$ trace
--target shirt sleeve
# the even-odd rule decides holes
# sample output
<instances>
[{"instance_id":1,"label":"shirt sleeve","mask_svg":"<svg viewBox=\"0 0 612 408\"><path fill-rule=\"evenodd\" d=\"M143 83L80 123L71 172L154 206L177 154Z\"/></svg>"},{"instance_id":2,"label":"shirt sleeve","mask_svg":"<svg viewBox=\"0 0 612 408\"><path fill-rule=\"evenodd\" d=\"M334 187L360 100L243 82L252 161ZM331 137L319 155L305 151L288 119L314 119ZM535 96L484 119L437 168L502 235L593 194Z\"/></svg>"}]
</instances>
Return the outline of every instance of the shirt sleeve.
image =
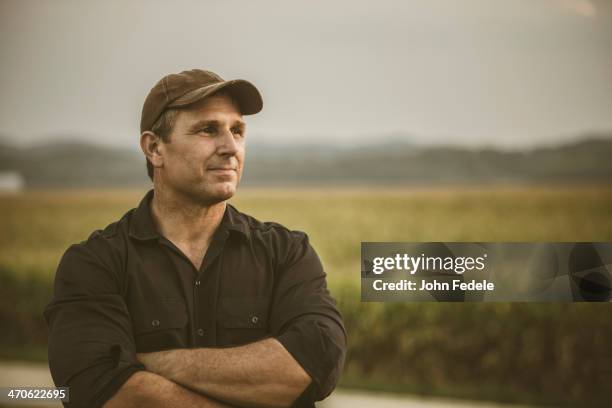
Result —
<instances>
[{"instance_id":1,"label":"shirt sleeve","mask_svg":"<svg viewBox=\"0 0 612 408\"><path fill-rule=\"evenodd\" d=\"M316 253L309 243L306 234L298 232L292 232L293 242L285 262L279 267L271 314L271 323L272 333L311 377L312 382L300 397L294 406L313 406L314 401L322 400L332 392L338 382L343 366L346 353L346 333L341 316L327 288L326 275Z\"/></svg>"},{"instance_id":2,"label":"shirt sleeve","mask_svg":"<svg viewBox=\"0 0 612 408\"><path fill-rule=\"evenodd\" d=\"M44 316L49 328L48 356L50 369L55 385L59 387L69 387L69 403L63 404L68 407L100 407L113 396L128 378L136 371L144 370L144 366L137 361L134 343L130 316L120 291L117 277L86 244L77 244L70 247L62 257L55 276L54 297L44 310Z\"/></svg>"}]
</instances>

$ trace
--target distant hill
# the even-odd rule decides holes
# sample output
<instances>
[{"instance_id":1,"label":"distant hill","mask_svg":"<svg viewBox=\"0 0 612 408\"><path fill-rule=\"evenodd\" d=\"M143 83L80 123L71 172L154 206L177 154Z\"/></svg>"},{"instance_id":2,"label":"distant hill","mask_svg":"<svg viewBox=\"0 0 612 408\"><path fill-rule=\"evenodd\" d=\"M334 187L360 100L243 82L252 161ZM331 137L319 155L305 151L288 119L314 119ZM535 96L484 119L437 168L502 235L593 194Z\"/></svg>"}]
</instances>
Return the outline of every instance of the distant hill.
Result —
<instances>
[{"instance_id":1,"label":"distant hill","mask_svg":"<svg viewBox=\"0 0 612 408\"><path fill-rule=\"evenodd\" d=\"M516 182L521 183L544 182L612 182L612 135L604 135L562 145L522 151L507 151L491 149L472 149L456 147L421 147L395 140L384 140L375 145L344 147L339 146L254 144L249 145L243 185L258 186L282 185L369 184L427 184ZM143 186L148 183L144 158L140 152L79 142L63 141L22 148L0 141L0 171L16 171L22 174L28 187L118 187Z\"/></svg>"},{"instance_id":2,"label":"distant hill","mask_svg":"<svg viewBox=\"0 0 612 408\"><path fill-rule=\"evenodd\" d=\"M26 148L18 148L5 144L0 146L0 170L15 170L23 175L27 187L88 187L141 186L147 183L146 169L143 155L133 151L78 142L63 141L58 143L44 144Z\"/></svg>"},{"instance_id":3,"label":"distant hill","mask_svg":"<svg viewBox=\"0 0 612 408\"><path fill-rule=\"evenodd\" d=\"M271 145L267 154L259 155L252 151L248 153L247 168L244 178L245 184L282 184L286 183L323 184L388 184L485 183L508 182L524 183L543 182L612 182L612 134L608 137L595 137L562 145L522 151L506 151L491 149L472 149L456 147L417 147L409 144L395 143L381 143L377 145L346 148L332 147L322 151L320 145L313 148L306 146L284 150L282 155L269 153L276 150Z\"/></svg>"}]
</instances>

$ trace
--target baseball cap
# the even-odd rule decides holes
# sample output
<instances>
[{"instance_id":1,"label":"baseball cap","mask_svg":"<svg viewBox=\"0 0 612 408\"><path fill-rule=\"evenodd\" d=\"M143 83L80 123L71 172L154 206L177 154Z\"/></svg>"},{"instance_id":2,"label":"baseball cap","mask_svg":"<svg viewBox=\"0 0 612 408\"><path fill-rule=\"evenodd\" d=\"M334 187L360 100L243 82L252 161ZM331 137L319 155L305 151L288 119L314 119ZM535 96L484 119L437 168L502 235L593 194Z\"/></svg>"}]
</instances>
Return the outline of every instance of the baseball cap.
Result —
<instances>
[{"instance_id":1,"label":"baseball cap","mask_svg":"<svg viewBox=\"0 0 612 408\"><path fill-rule=\"evenodd\" d=\"M236 100L243 115L257 114L263 108L263 101L260 93L254 85L244 79L225 80L218 75L210 71L198 69L192 69L176 74L167 75L157 82L146 97L142 111L140 127L141 133L151 129L164 110L171 108L181 108L203 99L220 90L227 91Z\"/></svg>"}]
</instances>

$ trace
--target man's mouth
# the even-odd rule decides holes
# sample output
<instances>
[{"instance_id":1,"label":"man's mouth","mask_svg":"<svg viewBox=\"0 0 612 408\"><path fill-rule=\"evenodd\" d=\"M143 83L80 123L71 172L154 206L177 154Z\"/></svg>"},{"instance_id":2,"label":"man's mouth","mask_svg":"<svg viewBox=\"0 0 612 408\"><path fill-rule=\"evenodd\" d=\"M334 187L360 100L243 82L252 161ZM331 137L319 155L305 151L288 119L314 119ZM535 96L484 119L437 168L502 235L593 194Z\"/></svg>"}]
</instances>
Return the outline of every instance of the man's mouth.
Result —
<instances>
[{"instance_id":1,"label":"man's mouth","mask_svg":"<svg viewBox=\"0 0 612 408\"><path fill-rule=\"evenodd\" d=\"M228 178L233 178L237 174L237 170L235 167L229 166L218 166L214 167L210 167L207 169L208 173L217 177Z\"/></svg>"}]
</instances>

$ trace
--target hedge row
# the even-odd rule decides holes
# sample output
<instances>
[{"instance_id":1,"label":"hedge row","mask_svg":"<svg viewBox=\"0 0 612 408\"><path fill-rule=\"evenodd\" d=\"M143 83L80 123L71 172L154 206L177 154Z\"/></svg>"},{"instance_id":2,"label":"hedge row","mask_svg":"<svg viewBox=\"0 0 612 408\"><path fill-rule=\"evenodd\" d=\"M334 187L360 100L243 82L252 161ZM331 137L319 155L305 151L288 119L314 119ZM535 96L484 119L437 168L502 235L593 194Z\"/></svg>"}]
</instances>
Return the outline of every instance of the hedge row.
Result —
<instances>
[{"instance_id":1,"label":"hedge row","mask_svg":"<svg viewBox=\"0 0 612 408\"><path fill-rule=\"evenodd\" d=\"M338 288L336 295L348 329L350 347L344 374L361 384L363 380L422 393L484 398L515 402L581 406L596 405L608 406L612 382L612 318L610 304L475 303L361 303L357 288Z\"/></svg>"}]
</instances>

